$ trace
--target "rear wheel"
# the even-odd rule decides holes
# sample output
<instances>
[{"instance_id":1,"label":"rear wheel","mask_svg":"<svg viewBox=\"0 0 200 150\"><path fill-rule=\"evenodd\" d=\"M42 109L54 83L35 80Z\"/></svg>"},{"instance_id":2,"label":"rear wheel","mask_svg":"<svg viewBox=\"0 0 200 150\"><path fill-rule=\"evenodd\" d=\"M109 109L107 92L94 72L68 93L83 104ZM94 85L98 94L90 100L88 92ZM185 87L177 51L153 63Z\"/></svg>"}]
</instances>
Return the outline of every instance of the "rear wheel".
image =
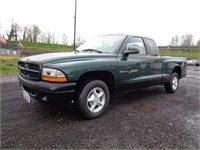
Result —
<instances>
[{"instance_id":1,"label":"rear wheel","mask_svg":"<svg viewBox=\"0 0 200 150\"><path fill-rule=\"evenodd\" d=\"M76 101L76 103L82 115L87 118L90 119L96 118L102 115L105 111L109 103L110 97L110 95L109 90L107 86L103 81L99 80L93 80L89 82L88 82L84 85L83 86L78 93Z\"/></svg>"},{"instance_id":2,"label":"rear wheel","mask_svg":"<svg viewBox=\"0 0 200 150\"><path fill-rule=\"evenodd\" d=\"M179 84L179 75L177 73L173 73L171 76L170 81L169 82L165 84L165 89L167 93L175 93L177 91Z\"/></svg>"}]
</instances>

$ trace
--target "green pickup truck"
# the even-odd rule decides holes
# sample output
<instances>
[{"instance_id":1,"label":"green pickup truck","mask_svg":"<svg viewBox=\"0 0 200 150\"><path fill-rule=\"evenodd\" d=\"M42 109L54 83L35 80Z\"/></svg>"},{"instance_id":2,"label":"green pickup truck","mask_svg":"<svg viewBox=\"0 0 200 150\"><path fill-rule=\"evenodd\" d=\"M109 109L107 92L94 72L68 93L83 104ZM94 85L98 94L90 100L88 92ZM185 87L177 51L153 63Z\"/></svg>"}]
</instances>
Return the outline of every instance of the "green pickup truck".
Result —
<instances>
[{"instance_id":1,"label":"green pickup truck","mask_svg":"<svg viewBox=\"0 0 200 150\"><path fill-rule=\"evenodd\" d=\"M159 50L154 40L152 38L130 35L123 35L105 35L96 37L86 42L75 50L76 51L65 53L53 53L37 55L24 58L21 59L18 64L19 72L18 76L23 92L23 98L29 102L30 102L30 96L37 100L49 102L62 100L73 101L75 105L84 117L92 119L101 116L105 111L108 106L111 94L120 93L146 87L157 85L164 85L166 92L171 93L175 93L178 88L180 79L186 76L186 58L176 57L163 57L159 56Z\"/></svg>"}]
</instances>

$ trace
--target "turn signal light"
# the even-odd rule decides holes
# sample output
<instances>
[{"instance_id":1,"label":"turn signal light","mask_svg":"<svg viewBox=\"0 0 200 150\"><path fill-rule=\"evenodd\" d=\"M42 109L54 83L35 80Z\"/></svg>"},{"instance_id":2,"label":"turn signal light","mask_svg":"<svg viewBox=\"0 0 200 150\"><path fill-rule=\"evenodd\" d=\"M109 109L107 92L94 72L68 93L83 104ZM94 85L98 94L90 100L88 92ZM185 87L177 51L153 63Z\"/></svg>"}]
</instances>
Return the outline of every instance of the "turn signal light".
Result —
<instances>
[{"instance_id":1,"label":"turn signal light","mask_svg":"<svg viewBox=\"0 0 200 150\"><path fill-rule=\"evenodd\" d=\"M65 82L67 82L67 78L65 77L56 77L46 76L42 75L42 79L43 81L56 82L60 83Z\"/></svg>"}]
</instances>

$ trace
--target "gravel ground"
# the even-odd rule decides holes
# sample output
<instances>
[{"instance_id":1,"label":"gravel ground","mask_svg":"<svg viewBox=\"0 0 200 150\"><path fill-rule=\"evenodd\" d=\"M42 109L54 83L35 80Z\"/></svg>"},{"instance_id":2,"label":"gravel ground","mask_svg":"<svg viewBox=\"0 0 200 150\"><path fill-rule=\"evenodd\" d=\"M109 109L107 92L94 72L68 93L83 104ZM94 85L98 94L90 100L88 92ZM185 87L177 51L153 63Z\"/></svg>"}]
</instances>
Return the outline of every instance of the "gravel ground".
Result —
<instances>
[{"instance_id":1,"label":"gravel ground","mask_svg":"<svg viewBox=\"0 0 200 150\"><path fill-rule=\"evenodd\" d=\"M91 120L85 120L73 109L72 104L59 104L49 105L38 102L32 99L30 105L22 100L22 92L20 88L16 77L5 77L1 78L1 149L69 149L85 149L90 148L95 149L99 148L112 149L112 148L119 149L200 149L200 129L199 131L200 120L199 106L200 106L200 67L188 67L188 73L187 77L181 80L179 90L174 94L166 94L163 86L157 86L115 96L111 98L111 103L108 110L105 115L97 119Z\"/></svg>"}]
</instances>

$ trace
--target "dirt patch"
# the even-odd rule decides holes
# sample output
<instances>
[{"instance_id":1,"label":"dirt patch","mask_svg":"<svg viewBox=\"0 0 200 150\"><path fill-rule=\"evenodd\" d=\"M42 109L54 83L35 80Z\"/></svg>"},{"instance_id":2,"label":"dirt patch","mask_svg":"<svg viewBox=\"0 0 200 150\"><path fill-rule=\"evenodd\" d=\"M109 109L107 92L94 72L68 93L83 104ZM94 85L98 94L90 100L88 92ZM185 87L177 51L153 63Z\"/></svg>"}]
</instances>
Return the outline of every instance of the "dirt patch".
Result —
<instances>
[{"instance_id":1,"label":"dirt patch","mask_svg":"<svg viewBox=\"0 0 200 150\"><path fill-rule=\"evenodd\" d=\"M142 106L137 109L136 110L146 113L152 113L156 111L156 109L154 107L150 106Z\"/></svg>"}]
</instances>

